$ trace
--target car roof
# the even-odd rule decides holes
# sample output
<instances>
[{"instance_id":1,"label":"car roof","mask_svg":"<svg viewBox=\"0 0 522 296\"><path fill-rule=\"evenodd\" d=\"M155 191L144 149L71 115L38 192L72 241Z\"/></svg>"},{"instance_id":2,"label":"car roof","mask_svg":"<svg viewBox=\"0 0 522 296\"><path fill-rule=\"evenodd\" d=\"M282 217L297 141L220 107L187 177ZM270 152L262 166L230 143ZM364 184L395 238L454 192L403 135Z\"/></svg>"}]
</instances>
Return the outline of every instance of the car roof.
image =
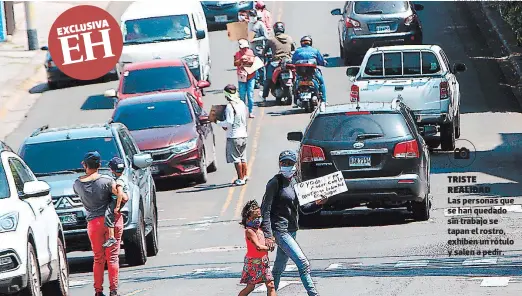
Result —
<instances>
[{"instance_id":1,"label":"car roof","mask_svg":"<svg viewBox=\"0 0 522 296\"><path fill-rule=\"evenodd\" d=\"M158 93L152 94L133 97L128 98L124 100L122 100L118 103L117 108L119 107L133 105L137 105L145 103L157 102L166 101L178 101L187 99L187 92L183 92L174 92Z\"/></svg>"},{"instance_id":2,"label":"car roof","mask_svg":"<svg viewBox=\"0 0 522 296\"><path fill-rule=\"evenodd\" d=\"M437 45L399 45L395 46L386 46L370 48L367 53L372 53L382 51L380 52L387 51L396 51L417 50L435 50L442 49Z\"/></svg>"},{"instance_id":3,"label":"car roof","mask_svg":"<svg viewBox=\"0 0 522 296\"><path fill-rule=\"evenodd\" d=\"M189 14L196 12L202 9L201 5L199 1L176 1L176 3L164 2L165 4L159 2L152 5L150 2L142 1L136 1L129 5L129 6L122 15L120 19L123 21L147 18L156 17L176 15Z\"/></svg>"},{"instance_id":4,"label":"car roof","mask_svg":"<svg viewBox=\"0 0 522 296\"><path fill-rule=\"evenodd\" d=\"M354 103L342 104L332 105L326 106L324 112L321 112L317 115L326 114L334 114L348 112L364 111L377 112L382 112L399 113L399 107L393 103L383 102L374 102L372 103L358 103L360 104ZM357 109L357 107L358 106L361 108Z\"/></svg>"},{"instance_id":5,"label":"car roof","mask_svg":"<svg viewBox=\"0 0 522 296\"><path fill-rule=\"evenodd\" d=\"M158 59L160 60L155 60L147 61L132 63L125 65L123 72L124 71L128 71L157 68L173 66L176 67L184 67L185 62L184 61L180 59L164 60Z\"/></svg>"},{"instance_id":6,"label":"car roof","mask_svg":"<svg viewBox=\"0 0 522 296\"><path fill-rule=\"evenodd\" d=\"M111 124L98 124L80 125L63 127L49 128L45 126L38 129L29 137L25 140L24 145L59 141L68 140L82 139L106 137L114 137L111 127L114 125L121 125L118 123L113 123Z\"/></svg>"}]
</instances>

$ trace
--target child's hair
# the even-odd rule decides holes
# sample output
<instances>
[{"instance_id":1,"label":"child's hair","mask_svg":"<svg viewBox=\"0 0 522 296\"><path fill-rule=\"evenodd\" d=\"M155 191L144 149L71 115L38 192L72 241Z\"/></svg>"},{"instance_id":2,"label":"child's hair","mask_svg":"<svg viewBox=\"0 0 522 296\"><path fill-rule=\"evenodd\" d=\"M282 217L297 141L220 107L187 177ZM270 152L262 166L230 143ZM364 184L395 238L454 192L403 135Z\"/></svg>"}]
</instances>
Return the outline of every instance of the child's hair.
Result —
<instances>
[{"instance_id":1,"label":"child's hair","mask_svg":"<svg viewBox=\"0 0 522 296\"><path fill-rule=\"evenodd\" d=\"M249 200L245 205L242 211L242 219L240 223L238 223L244 227L245 227L248 219L253 211L254 211L260 208L256 200Z\"/></svg>"}]
</instances>

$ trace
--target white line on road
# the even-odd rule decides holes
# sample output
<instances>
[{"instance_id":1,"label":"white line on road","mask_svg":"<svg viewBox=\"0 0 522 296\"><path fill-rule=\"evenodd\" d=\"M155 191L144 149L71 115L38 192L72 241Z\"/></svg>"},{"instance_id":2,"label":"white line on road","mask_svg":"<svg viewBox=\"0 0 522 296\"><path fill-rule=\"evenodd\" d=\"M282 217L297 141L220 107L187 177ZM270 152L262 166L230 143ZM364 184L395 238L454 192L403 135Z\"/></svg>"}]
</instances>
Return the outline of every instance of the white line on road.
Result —
<instances>
[{"instance_id":1,"label":"white line on road","mask_svg":"<svg viewBox=\"0 0 522 296\"><path fill-rule=\"evenodd\" d=\"M158 269L154 270L151 270L139 271L132 273L135 275L139 274L152 273L161 273L167 271L164 269Z\"/></svg>"},{"instance_id":2,"label":"white line on road","mask_svg":"<svg viewBox=\"0 0 522 296\"><path fill-rule=\"evenodd\" d=\"M428 266L429 262L429 260L418 260L414 261L398 261L395 265L394 267L396 268L413 267L424 267Z\"/></svg>"},{"instance_id":3,"label":"white line on road","mask_svg":"<svg viewBox=\"0 0 522 296\"><path fill-rule=\"evenodd\" d=\"M498 258L492 258L480 259L476 259L468 258L470 259L466 259L462 264L463 266L482 265L494 265L498 263Z\"/></svg>"},{"instance_id":4,"label":"white line on road","mask_svg":"<svg viewBox=\"0 0 522 296\"><path fill-rule=\"evenodd\" d=\"M278 286L278 291L290 285L291 284L296 284L301 283L298 281L280 281L279 288ZM254 293L266 293L267 291L265 284L262 284L256 288L253 292Z\"/></svg>"},{"instance_id":5,"label":"white line on road","mask_svg":"<svg viewBox=\"0 0 522 296\"><path fill-rule=\"evenodd\" d=\"M510 279L510 277L487 277L483 279L480 286L483 287L503 287L508 286Z\"/></svg>"},{"instance_id":6,"label":"white line on road","mask_svg":"<svg viewBox=\"0 0 522 296\"><path fill-rule=\"evenodd\" d=\"M340 263L333 263L335 264L331 264L325 269L327 270L331 270L340 269L344 268L344 264Z\"/></svg>"},{"instance_id":7,"label":"white line on road","mask_svg":"<svg viewBox=\"0 0 522 296\"><path fill-rule=\"evenodd\" d=\"M207 216L203 217L203 219L215 219L220 217L218 216Z\"/></svg>"},{"instance_id":8,"label":"white line on road","mask_svg":"<svg viewBox=\"0 0 522 296\"><path fill-rule=\"evenodd\" d=\"M221 246L219 247L212 247L199 249L195 249L181 252L175 252L170 254L173 255L188 254L195 253L201 253L220 252L224 252L237 251L246 249L245 247L241 246Z\"/></svg>"},{"instance_id":9,"label":"white line on road","mask_svg":"<svg viewBox=\"0 0 522 296\"><path fill-rule=\"evenodd\" d=\"M158 222L173 221L185 220L188 218L175 218L173 219L162 219L158 220Z\"/></svg>"},{"instance_id":10,"label":"white line on road","mask_svg":"<svg viewBox=\"0 0 522 296\"><path fill-rule=\"evenodd\" d=\"M290 264L291 265L287 265L285 269L285 272L290 272L297 271L298 269L296 265Z\"/></svg>"},{"instance_id":11,"label":"white line on road","mask_svg":"<svg viewBox=\"0 0 522 296\"><path fill-rule=\"evenodd\" d=\"M193 274L198 274L211 273L215 273L224 272L231 269L229 268L231 267L227 267L223 268L209 268L197 269L193 270Z\"/></svg>"},{"instance_id":12,"label":"white line on road","mask_svg":"<svg viewBox=\"0 0 522 296\"><path fill-rule=\"evenodd\" d=\"M70 280L69 283L69 287L76 287L83 286L87 284L91 283L91 281L85 280Z\"/></svg>"}]
</instances>

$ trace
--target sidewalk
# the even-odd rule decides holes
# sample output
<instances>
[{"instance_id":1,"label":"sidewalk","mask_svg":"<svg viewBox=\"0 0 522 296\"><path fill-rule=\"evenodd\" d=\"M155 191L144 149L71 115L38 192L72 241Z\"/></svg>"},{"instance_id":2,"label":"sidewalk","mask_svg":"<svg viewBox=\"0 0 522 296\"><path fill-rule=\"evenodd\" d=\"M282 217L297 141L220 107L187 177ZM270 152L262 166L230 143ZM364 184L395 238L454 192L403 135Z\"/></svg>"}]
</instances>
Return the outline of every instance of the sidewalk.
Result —
<instances>
[{"instance_id":1,"label":"sidewalk","mask_svg":"<svg viewBox=\"0 0 522 296\"><path fill-rule=\"evenodd\" d=\"M47 52L39 50L32 51L28 51L26 31L24 2L16 2L14 6L16 27L16 31L7 42L0 43L0 88L0 140L5 138L18 124L24 117L27 112L39 95L29 95L29 90L38 84L46 82L45 69L43 64ZM47 44L47 39L50 28L55 19L62 13L68 9L75 6L88 4L106 9L110 2L106 1L74 2L38 2L33 2L35 17L35 27L37 31L39 42L39 48ZM19 102L22 98L25 101Z\"/></svg>"}]
</instances>

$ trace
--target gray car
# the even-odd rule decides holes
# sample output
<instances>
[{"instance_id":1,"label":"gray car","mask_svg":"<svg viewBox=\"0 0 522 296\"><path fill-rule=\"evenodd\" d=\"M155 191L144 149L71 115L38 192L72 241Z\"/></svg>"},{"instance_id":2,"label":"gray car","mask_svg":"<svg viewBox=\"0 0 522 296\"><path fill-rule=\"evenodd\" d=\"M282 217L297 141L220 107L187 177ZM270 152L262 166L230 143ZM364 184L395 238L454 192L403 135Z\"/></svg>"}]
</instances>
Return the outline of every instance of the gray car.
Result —
<instances>
[{"instance_id":1,"label":"gray car","mask_svg":"<svg viewBox=\"0 0 522 296\"><path fill-rule=\"evenodd\" d=\"M201 2L207 21L208 26L226 25L225 24L238 21L238 13L243 10L247 11L254 8L254 1L203 1Z\"/></svg>"},{"instance_id":2,"label":"gray car","mask_svg":"<svg viewBox=\"0 0 522 296\"><path fill-rule=\"evenodd\" d=\"M393 45L416 44L422 44L422 26L417 11L423 10L425 6L418 4L414 4L409 1L347 1L342 9L335 9L331 11L331 15L337 15L341 16L338 26L340 54L344 61L345 65L350 65L358 63L369 48L378 46Z\"/></svg>"},{"instance_id":3,"label":"gray car","mask_svg":"<svg viewBox=\"0 0 522 296\"><path fill-rule=\"evenodd\" d=\"M156 192L156 188L149 168L152 162L152 155L141 152L124 124L112 123L58 128L50 128L46 126L38 129L26 139L20 148L19 154L33 171L39 179L45 181L50 185L52 199L64 229L67 248L67 252L78 251L91 251L90 243L87 233L86 213L80 199L73 191L73 184L78 177L84 174L81 161L85 152L97 150L102 155L102 165L100 173L111 175L108 165L108 161L115 156L122 158L125 162L126 166L123 176L126 180L129 187L129 194L130 200L121 211L123 215L124 224L123 243L126 263L133 266L146 264L147 256L155 256L158 252L158 240Z\"/></svg>"}]
</instances>

